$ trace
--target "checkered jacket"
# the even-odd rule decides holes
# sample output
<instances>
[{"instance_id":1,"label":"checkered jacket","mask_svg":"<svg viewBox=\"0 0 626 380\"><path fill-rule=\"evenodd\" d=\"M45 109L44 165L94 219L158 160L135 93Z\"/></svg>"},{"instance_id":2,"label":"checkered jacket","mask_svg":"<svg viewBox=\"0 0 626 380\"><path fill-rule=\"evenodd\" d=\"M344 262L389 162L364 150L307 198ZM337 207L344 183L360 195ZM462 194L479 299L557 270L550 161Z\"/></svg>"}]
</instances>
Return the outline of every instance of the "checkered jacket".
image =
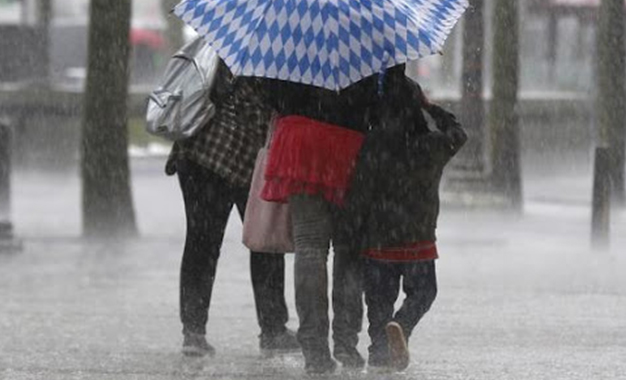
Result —
<instances>
[{"instance_id":1,"label":"checkered jacket","mask_svg":"<svg viewBox=\"0 0 626 380\"><path fill-rule=\"evenodd\" d=\"M267 107L254 87L254 81L235 80L226 66L221 62L211 97L216 106L216 113L206 126L195 135L187 139L174 144L166 165L166 173L172 176L176 171L176 162L183 158L191 160L207 168L222 177L232 185L240 187L249 187L258 151L264 144L268 124L271 117L271 109Z\"/></svg>"}]
</instances>

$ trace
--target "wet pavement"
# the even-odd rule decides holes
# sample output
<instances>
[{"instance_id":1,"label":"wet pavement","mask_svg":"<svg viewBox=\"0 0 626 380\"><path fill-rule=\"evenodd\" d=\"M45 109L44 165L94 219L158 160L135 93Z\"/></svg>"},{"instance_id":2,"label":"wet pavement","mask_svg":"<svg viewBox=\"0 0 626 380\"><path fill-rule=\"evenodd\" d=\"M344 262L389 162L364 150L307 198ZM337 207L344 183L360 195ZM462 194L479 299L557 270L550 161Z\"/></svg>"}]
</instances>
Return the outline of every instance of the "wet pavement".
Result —
<instances>
[{"instance_id":1,"label":"wet pavement","mask_svg":"<svg viewBox=\"0 0 626 380\"><path fill-rule=\"evenodd\" d=\"M208 337L219 352L215 358L189 359L180 356L181 337L177 303L179 266L184 234L182 202L176 181L161 174L162 160L144 159L133 161L134 196L141 238L126 242L90 242L80 239L80 183L75 175L17 173L13 181L13 225L24 246L21 252L0 254L0 379L302 379L302 358L297 354L264 358L259 352L256 321L248 268L248 254L240 242L241 224L235 216L228 227L211 308ZM612 248L607 251L593 251L589 245L591 179L587 173L568 173L561 176L552 174L527 176L525 183L526 204L522 215L444 205L439 224L439 296L410 341L411 365L404 374L339 371L329 378L382 379L626 379L626 211L615 211L612 216ZM292 265L288 265L287 294L291 314L290 327L297 327L293 297ZM359 348L365 353L369 339L363 331ZM443 199L455 199L449 193Z\"/></svg>"}]
</instances>

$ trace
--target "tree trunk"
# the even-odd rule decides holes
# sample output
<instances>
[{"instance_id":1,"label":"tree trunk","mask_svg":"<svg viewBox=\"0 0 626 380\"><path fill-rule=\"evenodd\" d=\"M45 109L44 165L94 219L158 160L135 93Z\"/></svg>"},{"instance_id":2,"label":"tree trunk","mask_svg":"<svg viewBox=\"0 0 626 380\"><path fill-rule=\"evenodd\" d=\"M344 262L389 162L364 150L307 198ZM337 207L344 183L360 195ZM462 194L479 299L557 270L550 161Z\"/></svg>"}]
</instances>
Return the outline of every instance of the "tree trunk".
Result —
<instances>
[{"instance_id":1,"label":"tree trunk","mask_svg":"<svg viewBox=\"0 0 626 380\"><path fill-rule=\"evenodd\" d=\"M549 66L548 70L549 78L554 84L556 81L556 73L558 53L558 32L559 18L555 9L550 9L548 15L548 25L547 42L548 46L547 53L547 58Z\"/></svg>"},{"instance_id":2,"label":"tree trunk","mask_svg":"<svg viewBox=\"0 0 626 380\"><path fill-rule=\"evenodd\" d=\"M492 153L492 184L495 190L504 194L511 202L513 208L521 208L522 202L522 192L519 131L517 110L519 78L519 23L518 0L496 0L494 10L494 34L492 64L493 74L492 101L489 116L489 123L491 131Z\"/></svg>"},{"instance_id":3,"label":"tree trunk","mask_svg":"<svg viewBox=\"0 0 626 380\"><path fill-rule=\"evenodd\" d=\"M48 27L52 18L52 0L38 0L37 7L38 7L37 12L38 21L38 25L45 27Z\"/></svg>"},{"instance_id":4,"label":"tree trunk","mask_svg":"<svg viewBox=\"0 0 626 380\"><path fill-rule=\"evenodd\" d=\"M166 18L167 22L166 40L167 40L168 51L171 55L178 51L184 43L183 26L182 21L178 18L174 16L171 12L174 6L178 4L181 0L161 0L162 4L163 12Z\"/></svg>"},{"instance_id":5,"label":"tree trunk","mask_svg":"<svg viewBox=\"0 0 626 380\"><path fill-rule=\"evenodd\" d=\"M4 125L2 120L0 117L0 240L3 236L3 231L7 231L9 229L11 218L11 187L10 183L11 179L11 156L12 134L10 127L8 125Z\"/></svg>"},{"instance_id":6,"label":"tree trunk","mask_svg":"<svg viewBox=\"0 0 626 380\"><path fill-rule=\"evenodd\" d=\"M462 91L460 120L467 132L469 137L468 141L455 163L457 167L473 171L482 172L484 168L484 114L483 89L483 68L484 42L484 0L474 0L465 15L463 30Z\"/></svg>"},{"instance_id":7,"label":"tree trunk","mask_svg":"<svg viewBox=\"0 0 626 380\"><path fill-rule=\"evenodd\" d=\"M50 25L52 17L52 0L38 0L37 7L38 5L38 21L37 25L40 30L40 38L42 39L41 46L44 50L40 56L39 56L42 61L41 64L44 69L44 76L42 79L45 84L49 83L50 75Z\"/></svg>"},{"instance_id":8,"label":"tree trunk","mask_svg":"<svg viewBox=\"0 0 626 380\"><path fill-rule=\"evenodd\" d=\"M456 71L456 61L457 63L456 51L459 43L462 43L459 33L453 30L448 37L443 47L443 55L444 59L441 60L441 65L440 78L443 84L447 86L456 86L458 82L457 82L455 77Z\"/></svg>"},{"instance_id":9,"label":"tree trunk","mask_svg":"<svg viewBox=\"0 0 626 380\"><path fill-rule=\"evenodd\" d=\"M624 177L625 163L626 112L624 106L626 102L626 68L624 0L602 0L600 7L599 22L597 34L597 77L598 83L597 114L599 145L608 147L610 153L609 170L612 181L613 197L618 204L624 205L626 201Z\"/></svg>"},{"instance_id":10,"label":"tree trunk","mask_svg":"<svg viewBox=\"0 0 626 380\"><path fill-rule=\"evenodd\" d=\"M127 236L136 234L135 216L132 202L128 156L127 108L129 57L129 35L131 8L131 0L91 0L88 57L88 69L84 107L84 120L82 142L82 171L83 231L86 236Z\"/></svg>"},{"instance_id":11,"label":"tree trunk","mask_svg":"<svg viewBox=\"0 0 626 380\"><path fill-rule=\"evenodd\" d=\"M12 134L11 128L7 125L3 124L2 118L0 118L0 255L6 251L17 248L13 233L13 226L11 220L11 156Z\"/></svg>"}]
</instances>

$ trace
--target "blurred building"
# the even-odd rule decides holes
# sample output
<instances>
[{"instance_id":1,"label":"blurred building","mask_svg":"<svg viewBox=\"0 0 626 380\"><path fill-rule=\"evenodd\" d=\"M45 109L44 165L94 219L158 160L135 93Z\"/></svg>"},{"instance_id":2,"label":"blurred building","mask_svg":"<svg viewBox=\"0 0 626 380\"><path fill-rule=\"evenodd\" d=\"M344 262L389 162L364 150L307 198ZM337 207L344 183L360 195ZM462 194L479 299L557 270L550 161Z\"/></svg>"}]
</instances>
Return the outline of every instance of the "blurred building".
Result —
<instances>
[{"instance_id":1,"label":"blurred building","mask_svg":"<svg viewBox=\"0 0 626 380\"><path fill-rule=\"evenodd\" d=\"M22 165L55 163L65 166L75 163L78 156L78 134L82 85L86 70L89 0L52 0L52 15L48 26L42 29L38 9L39 0L0 0L0 117L7 114L16 126L17 163ZM549 159L542 155L549 150L561 152L554 162L563 162L563 152L572 152L586 159L592 145L594 130L593 120L595 41L595 21L599 0L519 0L521 17L520 28L520 116L523 151L546 167ZM136 126L141 126L145 95L154 85L168 57L164 39L166 24L160 0L133 0L131 40L133 50L131 98L131 114ZM458 24L444 47L443 56L428 57L410 65L411 76L416 76L434 99L451 101L451 107L460 97L462 56L462 25ZM492 10L494 2L509 0L485 0L485 90L488 99L491 85ZM54 85L49 95L13 86L13 82L28 82L38 78L46 78ZM187 28L185 37L190 38L194 33Z\"/></svg>"},{"instance_id":2,"label":"blurred building","mask_svg":"<svg viewBox=\"0 0 626 380\"><path fill-rule=\"evenodd\" d=\"M51 19L48 26L49 36L48 56L49 62L48 77L54 82L81 84L86 74L87 42L88 34L89 0L50 0L52 7ZM165 24L161 9L161 0L132 0L132 17L130 41L132 45L132 79L133 83L151 82L158 73L165 58L165 47L164 34ZM38 14L38 0L0 0L0 30L11 30L11 39L20 38L17 34L27 35L38 26L41 20ZM37 50L40 46L29 46L30 43L19 43L23 50ZM10 35L3 33L2 39L8 39Z\"/></svg>"},{"instance_id":3,"label":"blurred building","mask_svg":"<svg viewBox=\"0 0 626 380\"><path fill-rule=\"evenodd\" d=\"M14 129L14 165L20 168L73 169L79 158L79 150L82 94L86 73L89 9L90 0L50 0L51 10L49 20L38 13L43 0L0 0L0 117L5 119ZM130 114L137 121L142 115L147 91L151 89L167 58L164 40L165 23L161 10L161 0L133 0L130 42L132 46Z\"/></svg>"},{"instance_id":4,"label":"blurred building","mask_svg":"<svg viewBox=\"0 0 626 380\"><path fill-rule=\"evenodd\" d=\"M588 92L593 87L594 26L595 14L600 0L520 0L521 20L521 86L523 91L570 92ZM52 18L50 24L50 74L54 80L69 81L79 81L85 74L89 0L50 0L52 4ZM166 26L162 12L161 0L133 0L133 12L131 38L133 49L133 82L150 82L161 68L160 64L166 60L164 34ZM460 86L461 64L461 28L459 24L446 45L443 57L429 57L412 65L413 74L419 76L421 81L434 92L457 93ZM37 9L38 0L0 0L0 28L10 24L35 26L38 20ZM490 69L491 11L494 0L486 0L486 76L486 89L490 88Z\"/></svg>"},{"instance_id":5,"label":"blurred building","mask_svg":"<svg viewBox=\"0 0 626 380\"><path fill-rule=\"evenodd\" d=\"M521 87L523 92L562 92L587 93L593 90L594 79L593 72L593 58L595 54L595 21L600 0L520 0L520 30ZM459 24L450 37L445 47L444 56L436 56L423 59L414 65L413 71L433 92L458 93L461 83L461 24ZM485 74L486 89L490 89L491 77L491 19L494 0L485 0L486 6L485 14L486 28Z\"/></svg>"}]
</instances>

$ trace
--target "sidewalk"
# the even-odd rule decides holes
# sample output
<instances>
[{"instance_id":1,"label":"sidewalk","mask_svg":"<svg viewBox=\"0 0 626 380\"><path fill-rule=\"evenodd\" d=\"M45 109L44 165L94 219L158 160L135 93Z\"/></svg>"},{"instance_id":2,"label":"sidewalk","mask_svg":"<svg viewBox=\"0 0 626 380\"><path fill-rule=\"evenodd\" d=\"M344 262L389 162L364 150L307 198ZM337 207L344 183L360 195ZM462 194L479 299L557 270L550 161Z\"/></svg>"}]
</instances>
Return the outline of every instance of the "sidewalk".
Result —
<instances>
[{"instance_id":1,"label":"sidewalk","mask_svg":"<svg viewBox=\"0 0 626 380\"><path fill-rule=\"evenodd\" d=\"M248 268L248 254L240 243L241 223L234 217L229 225L218 271L208 331L209 341L219 350L216 358L187 360L180 355L181 336L178 318L178 272L184 233L182 202L175 178L162 176L162 162L152 159L133 160L134 197L141 237L133 242L94 245L80 239L79 180L75 177L22 174L15 175L13 220L17 235L24 239L24 251L0 256L0 380L35 379L302 379L302 358L298 355L263 358L258 351L257 328ZM443 207L440 223L439 297L410 340L412 362L406 373L394 375L339 371L332 379L519 379L626 379L626 211L613 212L611 251L594 253L589 247L591 181L586 175L561 177L539 176L525 180L526 207L522 216L505 215L495 211ZM298 327L293 298L292 256L288 258L287 295L291 314L290 327ZM364 330L359 347L364 354L369 340Z\"/></svg>"}]
</instances>

